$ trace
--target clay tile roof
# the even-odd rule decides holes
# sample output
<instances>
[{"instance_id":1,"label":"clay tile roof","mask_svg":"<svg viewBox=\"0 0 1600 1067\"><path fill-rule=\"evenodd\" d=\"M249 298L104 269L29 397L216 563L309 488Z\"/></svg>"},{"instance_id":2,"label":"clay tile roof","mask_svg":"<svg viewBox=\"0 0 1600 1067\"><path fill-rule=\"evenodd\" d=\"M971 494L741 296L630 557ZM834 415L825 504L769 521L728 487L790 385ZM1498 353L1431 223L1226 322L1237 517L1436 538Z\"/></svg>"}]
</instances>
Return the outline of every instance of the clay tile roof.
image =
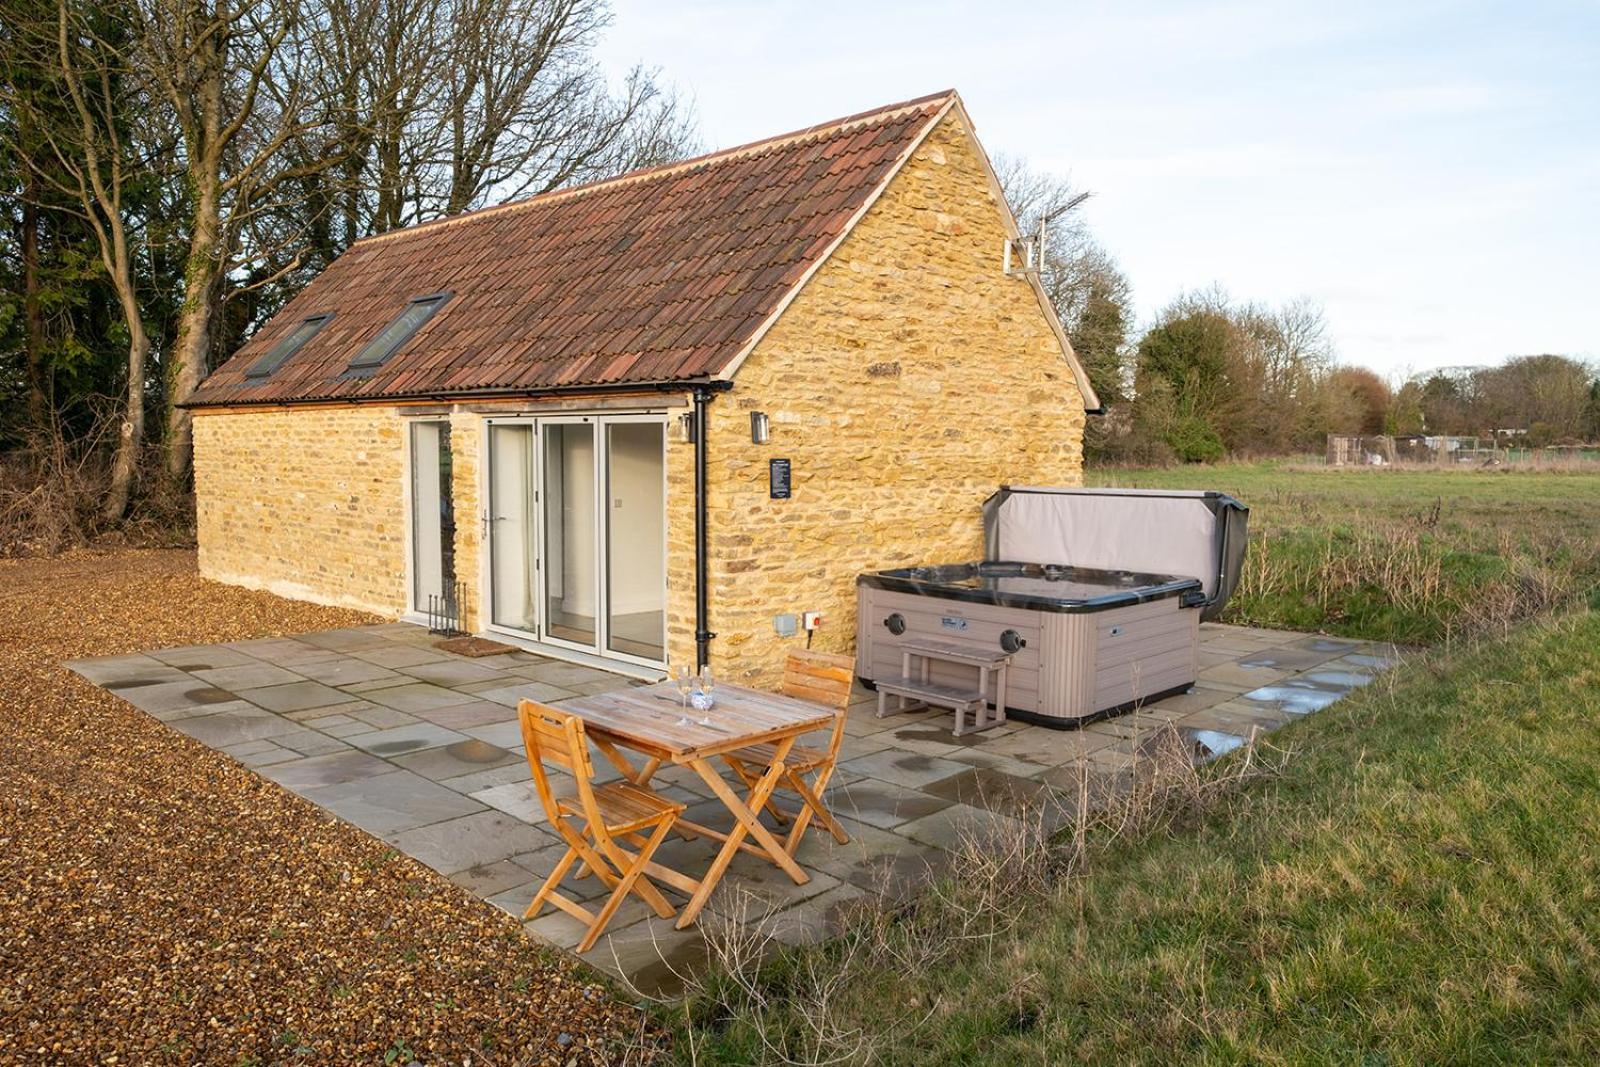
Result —
<instances>
[{"instance_id":1,"label":"clay tile roof","mask_svg":"<svg viewBox=\"0 0 1600 1067\"><path fill-rule=\"evenodd\" d=\"M194 406L518 392L707 379L723 373L796 287L838 241L956 96L946 91L744 146L363 239L346 251L205 381L190 402ZM424 326L377 370L364 378L347 374L351 359L416 297L445 292L453 295ZM268 378L248 381L245 370L307 317L331 314L332 318Z\"/></svg>"}]
</instances>

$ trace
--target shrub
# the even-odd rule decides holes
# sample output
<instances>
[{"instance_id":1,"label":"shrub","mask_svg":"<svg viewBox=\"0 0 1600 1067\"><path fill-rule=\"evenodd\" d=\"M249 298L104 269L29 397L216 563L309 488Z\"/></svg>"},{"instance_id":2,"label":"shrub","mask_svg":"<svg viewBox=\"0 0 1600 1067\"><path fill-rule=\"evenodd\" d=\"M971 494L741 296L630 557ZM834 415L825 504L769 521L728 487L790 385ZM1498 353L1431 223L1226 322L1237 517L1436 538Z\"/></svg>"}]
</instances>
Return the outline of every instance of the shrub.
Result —
<instances>
[{"instance_id":1,"label":"shrub","mask_svg":"<svg viewBox=\"0 0 1600 1067\"><path fill-rule=\"evenodd\" d=\"M1216 462L1223 458L1226 450L1220 436L1203 418L1193 415L1179 417L1168 429L1165 440L1179 460L1186 463Z\"/></svg>"}]
</instances>

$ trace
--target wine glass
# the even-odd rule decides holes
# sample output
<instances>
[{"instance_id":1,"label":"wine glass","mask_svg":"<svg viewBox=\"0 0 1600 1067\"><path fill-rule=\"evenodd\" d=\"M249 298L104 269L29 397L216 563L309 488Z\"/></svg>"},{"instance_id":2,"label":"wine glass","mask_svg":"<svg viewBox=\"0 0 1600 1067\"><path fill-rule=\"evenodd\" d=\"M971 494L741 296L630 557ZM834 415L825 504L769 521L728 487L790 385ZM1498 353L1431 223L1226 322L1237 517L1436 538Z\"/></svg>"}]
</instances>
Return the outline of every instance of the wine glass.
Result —
<instances>
[{"instance_id":1,"label":"wine glass","mask_svg":"<svg viewBox=\"0 0 1600 1067\"><path fill-rule=\"evenodd\" d=\"M676 725L683 726L690 725L691 721L687 715L689 696L692 689L693 681L692 669L686 664L680 664L672 669L671 674L680 693L683 713Z\"/></svg>"},{"instance_id":2,"label":"wine glass","mask_svg":"<svg viewBox=\"0 0 1600 1067\"><path fill-rule=\"evenodd\" d=\"M702 717L697 721L700 726L711 726L711 721L708 713L712 703L712 697L714 686L714 680L712 668L709 664L702 666L699 675L699 689L706 699L706 707L703 711Z\"/></svg>"}]
</instances>

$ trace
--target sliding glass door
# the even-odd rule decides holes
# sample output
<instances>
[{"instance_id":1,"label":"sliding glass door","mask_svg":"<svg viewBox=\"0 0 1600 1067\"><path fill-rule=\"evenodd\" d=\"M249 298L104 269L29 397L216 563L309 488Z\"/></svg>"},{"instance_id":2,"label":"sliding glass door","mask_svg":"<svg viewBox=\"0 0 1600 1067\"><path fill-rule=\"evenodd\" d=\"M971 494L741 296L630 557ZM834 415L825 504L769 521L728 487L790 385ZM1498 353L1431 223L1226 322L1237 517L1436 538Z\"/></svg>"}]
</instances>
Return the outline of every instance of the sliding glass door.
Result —
<instances>
[{"instance_id":1,"label":"sliding glass door","mask_svg":"<svg viewBox=\"0 0 1600 1067\"><path fill-rule=\"evenodd\" d=\"M487 521L490 554L491 618L494 625L531 632L536 628L534 589L537 573L537 548L534 506L535 437L532 425L492 425L489 434L489 505Z\"/></svg>"},{"instance_id":2,"label":"sliding glass door","mask_svg":"<svg viewBox=\"0 0 1600 1067\"><path fill-rule=\"evenodd\" d=\"M636 663L658 665L663 661L665 640L665 420L658 416L578 416L492 422L489 431L489 582L494 626L524 633L552 645Z\"/></svg>"},{"instance_id":3,"label":"sliding glass door","mask_svg":"<svg viewBox=\"0 0 1600 1067\"><path fill-rule=\"evenodd\" d=\"M540 435L543 449L542 484L544 636L585 649L594 649L597 637L598 565L597 469L595 450L595 426L589 422L541 422Z\"/></svg>"},{"instance_id":4,"label":"sliding glass door","mask_svg":"<svg viewBox=\"0 0 1600 1067\"><path fill-rule=\"evenodd\" d=\"M454 614L455 579L454 544L455 525L452 486L452 459L448 422L412 422L409 428L410 461L412 610L420 614Z\"/></svg>"},{"instance_id":5,"label":"sliding glass door","mask_svg":"<svg viewBox=\"0 0 1600 1067\"><path fill-rule=\"evenodd\" d=\"M606 423L604 510L607 516L605 595L607 651L656 663L665 661L665 518L664 421L614 421Z\"/></svg>"}]
</instances>

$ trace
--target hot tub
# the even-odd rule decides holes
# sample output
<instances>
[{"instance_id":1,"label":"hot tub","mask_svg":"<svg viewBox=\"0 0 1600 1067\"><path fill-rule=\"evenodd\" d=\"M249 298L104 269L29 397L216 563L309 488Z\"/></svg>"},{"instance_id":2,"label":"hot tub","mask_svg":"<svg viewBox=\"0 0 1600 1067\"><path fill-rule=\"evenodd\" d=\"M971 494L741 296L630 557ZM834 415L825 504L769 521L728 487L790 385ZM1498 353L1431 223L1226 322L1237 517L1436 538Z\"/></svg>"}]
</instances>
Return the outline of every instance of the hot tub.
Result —
<instances>
[{"instance_id":1,"label":"hot tub","mask_svg":"<svg viewBox=\"0 0 1600 1067\"><path fill-rule=\"evenodd\" d=\"M1004 488L985 504L988 560L887 569L858 577L857 659L863 682L901 678L903 642L932 640L1011 652L1006 704L1008 716L1066 728L1186 690L1197 680L1198 623L1218 613L1235 583L1243 555L1247 508L1224 494ZM974 668L935 662L928 680L955 687L972 685Z\"/></svg>"}]
</instances>

